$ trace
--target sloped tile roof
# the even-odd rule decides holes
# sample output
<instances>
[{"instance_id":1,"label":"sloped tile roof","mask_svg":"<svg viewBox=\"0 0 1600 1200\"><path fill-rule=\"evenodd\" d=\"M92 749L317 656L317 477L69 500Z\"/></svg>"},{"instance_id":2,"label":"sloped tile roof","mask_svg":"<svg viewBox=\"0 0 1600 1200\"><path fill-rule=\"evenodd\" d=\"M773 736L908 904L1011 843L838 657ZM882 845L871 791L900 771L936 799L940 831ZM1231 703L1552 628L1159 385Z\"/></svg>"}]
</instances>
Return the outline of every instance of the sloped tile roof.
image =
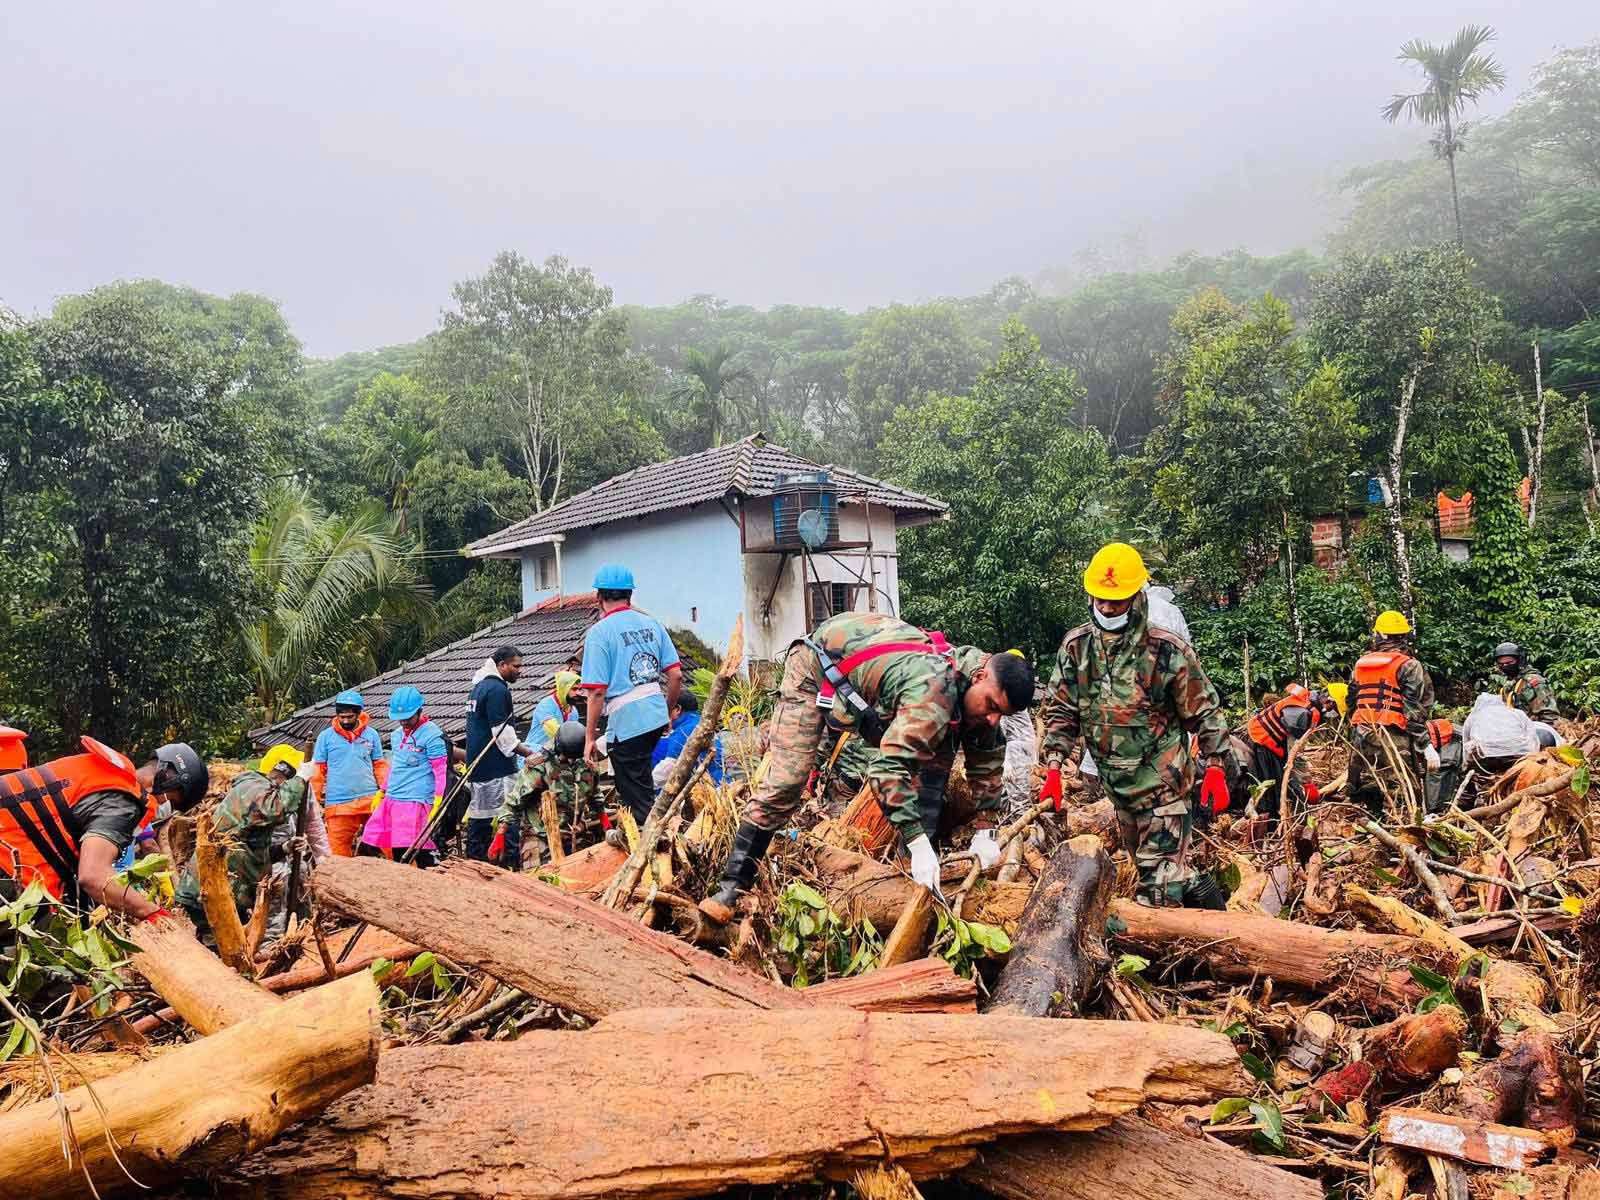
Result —
<instances>
[{"instance_id":1,"label":"sloped tile roof","mask_svg":"<svg viewBox=\"0 0 1600 1200\"><path fill-rule=\"evenodd\" d=\"M452 740L464 737L467 698L473 676L497 647L510 643L522 651L525 670L512 691L519 723L525 723L533 705L544 695L556 671L581 650L584 634L599 614L598 597L591 592L554 598L395 669L357 684L375 726L386 735L393 723L386 718L389 698L396 689L407 684L418 688L426 698L426 712ZM332 696L248 735L258 749L283 741L299 744L328 725L334 713Z\"/></svg>"},{"instance_id":2,"label":"sloped tile roof","mask_svg":"<svg viewBox=\"0 0 1600 1200\"><path fill-rule=\"evenodd\" d=\"M727 496L757 497L770 495L776 475L824 470L822 465L767 442L762 434L754 434L734 443L695 454L641 467L610 479L555 506L468 545L463 552L478 557L510 553L550 535L722 499ZM841 489L842 504L861 500L899 512L937 516L947 511L947 503L847 469L826 467Z\"/></svg>"}]
</instances>

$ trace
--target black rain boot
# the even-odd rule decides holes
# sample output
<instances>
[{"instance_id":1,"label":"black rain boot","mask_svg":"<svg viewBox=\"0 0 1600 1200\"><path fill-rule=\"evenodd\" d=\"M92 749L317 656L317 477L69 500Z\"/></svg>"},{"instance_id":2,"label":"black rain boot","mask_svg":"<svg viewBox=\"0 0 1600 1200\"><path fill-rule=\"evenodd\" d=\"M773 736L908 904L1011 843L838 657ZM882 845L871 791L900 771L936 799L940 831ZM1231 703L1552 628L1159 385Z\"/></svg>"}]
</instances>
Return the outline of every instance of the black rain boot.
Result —
<instances>
[{"instance_id":1,"label":"black rain boot","mask_svg":"<svg viewBox=\"0 0 1600 1200\"><path fill-rule=\"evenodd\" d=\"M773 837L773 831L763 829L747 821L741 823L736 831L731 852L723 871L716 891L700 903L699 910L707 918L718 925L724 925L731 919L740 896L753 885L757 869Z\"/></svg>"},{"instance_id":2,"label":"black rain boot","mask_svg":"<svg viewBox=\"0 0 1600 1200\"><path fill-rule=\"evenodd\" d=\"M1218 883L1213 875L1208 872L1199 876L1188 886L1183 899L1183 907L1221 911L1226 909L1227 895Z\"/></svg>"}]
</instances>

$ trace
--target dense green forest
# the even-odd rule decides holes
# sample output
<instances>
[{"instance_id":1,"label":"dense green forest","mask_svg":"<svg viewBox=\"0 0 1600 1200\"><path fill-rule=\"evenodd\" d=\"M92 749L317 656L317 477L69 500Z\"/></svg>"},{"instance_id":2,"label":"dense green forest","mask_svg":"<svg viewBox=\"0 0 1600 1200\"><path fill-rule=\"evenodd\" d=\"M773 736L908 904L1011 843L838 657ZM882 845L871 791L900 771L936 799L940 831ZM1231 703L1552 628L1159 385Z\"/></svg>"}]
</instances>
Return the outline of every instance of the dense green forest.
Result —
<instances>
[{"instance_id":1,"label":"dense green forest","mask_svg":"<svg viewBox=\"0 0 1600 1200\"><path fill-rule=\"evenodd\" d=\"M1247 639L1257 688L1346 670L1376 610L1396 603L1416 613L1422 655L1456 701L1488 670L1487 648L1508 637L1524 643L1570 705L1600 708L1600 544L1595 535L1592 395L1600 394L1600 42L1557 53L1503 117L1461 123L1496 80L1471 75L1472 61L1418 60L1421 99L1392 113L1437 129L1412 159L1363 166L1345 180L1349 212L1320 253L1185 255L1159 269L1119 270L1115 251L998 283L985 294L855 312L782 305L762 311L702 295L665 309L624 306L581 264L504 252L452 289L437 330L419 342L310 362L273 302L252 295L216 296L152 281L113 284L61 302L47 318L0 320L0 547L10 568L0 607L0 717L29 729L41 753L85 732L136 745L177 732L218 751L238 748L243 730L513 612L519 593L511 565L462 559L462 544L627 469L760 431L799 452L941 495L953 519L905 537L901 577L906 616L959 638L1045 656L1082 612L1081 565L1108 536L1134 540L1182 595L1200 651L1231 705L1241 704ZM1434 496L1473 492L1478 531L1470 562L1447 561L1433 536ZM1311 566L1311 521L1330 514L1353 530L1348 559L1332 574ZM1531 518L1516 492L1529 476Z\"/></svg>"}]
</instances>

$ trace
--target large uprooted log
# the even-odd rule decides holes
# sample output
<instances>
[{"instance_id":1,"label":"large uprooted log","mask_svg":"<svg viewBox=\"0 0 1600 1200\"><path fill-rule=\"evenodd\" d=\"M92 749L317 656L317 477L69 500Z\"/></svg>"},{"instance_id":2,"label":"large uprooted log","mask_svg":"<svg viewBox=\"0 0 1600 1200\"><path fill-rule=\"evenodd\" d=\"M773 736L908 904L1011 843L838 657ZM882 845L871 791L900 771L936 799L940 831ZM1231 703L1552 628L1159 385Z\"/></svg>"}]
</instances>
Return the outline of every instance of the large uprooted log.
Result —
<instances>
[{"instance_id":1,"label":"large uprooted log","mask_svg":"<svg viewBox=\"0 0 1600 1200\"><path fill-rule=\"evenodd\" d=\"M1118 941L1167 956L1192 955L1219 977L1232 980L1271 977L1281 984L1317 993L1347 992L1353 1000L1390 1012L1408 1012L1422 996L1422 990L1409 973L1408 964L1428 958L1419 942L1409 937L1328 929L1252 914L1176 908L1153 908L1118 899L1110 905L1110 926Z\"/></svg>"},{"instance_id":2,"label":"large uprooted log","mask_svg":"<svg viewBox=\"0 0 1600 1200\"><path fill-rule=\"evenodd\" d=\"M32 1200L75 1200L89 1192L89 1179L101 1197L137 1193L187 1172L213 1171L269 1142L289 1126L323 1110L331 1101L373 1079L378 1056L378 991L371 977L362 974L269 1006L236 1025L94 1083L65 1091L61 1105L70 1116L75 1148L74 1162L64 1158L61 1111L53 1100L43 1100L0 1116L0 1193Z\"/></svg>"},{"instance_id":3,"label":"large uprooted log","mask_svg":"<svg viewBox=\"0 0 1600 1200\"><path fill-rule=\"evenodd\" d=\"M928 957L893 966L869 970L862 974L811 985L804 992L808 997L827 1004L874 1012L972 1013L976 1011L976 983L971 979L957 975L950 964L942 958Z\"/></svg>"},{"instance_id":4,"label":"large uprooted log","mask_svg":"<svg viewBox=\"0 0 1600 1200\"><path fill-rule=\"evenodd\" d=\"M423 871L379 858L331 858L320 864L312 882L318 902L325 908L379 926L570 1012L594 1018L630 1008L679 1006L707 1008L812 1008L813 1002L797 991L776 984L669 936L646 929L630 916L522 875L506 886L452 872Z\"/></svg>"},{"instance_id":5,"label":"large uprooted log","mask_svg":"<svg viewBox=\"0 0 1600 1200\"><path fill-rule=\"evenodd\" d=\"M131 964L187 1023L201 1034L209 1035L238 1022L282 1005L282 998L242 977L197 940L192 926L185 917L174 916L154 922L139 923L130 934L140 950L131 957Z\"/></svg>"},{"instance_id":6,"label":"large uprooted log","mask_svg":"<svg viewBox=\"0 0 1600 1200\"><path fill-rule=\"evenodd\" d=\"M1056 851L1022 913L1010 957L996 983L990 1008L1027 1016L1076 1015L1104 956L1102 941L1105 911L1115 882L1115 871L1099 837L1091 834L1076 837Z\"/></svg>"},{"instance_id":7,"label":"large uprooted log","mask_svg":"<svg viewBox=\"0 0 1600 1200\"><path fill-rule=\"evenodd\" d=\"M1212 1140L1177 1133L1130 1115L1092 1133L1068 1135L1049 1133L1006 1139L982 1150L978 1159L962 1171L963 1178L1006 1200L1104 1200L1111 1195L1126 1200L1320 1200L1324 1190L1313 1180L1305 1179Z\"/></svg>"},{"instance_id":8,"label":"large uprooted log","mask_svg":"<svg viewBox=\"0 0 1600 1200\"><path fill-rule=\"evenodd\" d=\"M385 1053L377 1082L251 1160L227 1182L249 1195L309 1200L494 1196L522 1200L692 1196L743 1184L773 1184L816 1177L844 1179L890 1155L917 1178L948 1171L971 1161L974 1145L1011 1132L1099 1129L1145 1100L1198 1101L1242 1087L1236 1052L1222 1035L1179 1026L969 1016L867 1014L822 1009L804 1013L638 1010L605 1019L590 1033L532 1031L514 1042L407 1048Z\"/></svg>"}]
</instances>

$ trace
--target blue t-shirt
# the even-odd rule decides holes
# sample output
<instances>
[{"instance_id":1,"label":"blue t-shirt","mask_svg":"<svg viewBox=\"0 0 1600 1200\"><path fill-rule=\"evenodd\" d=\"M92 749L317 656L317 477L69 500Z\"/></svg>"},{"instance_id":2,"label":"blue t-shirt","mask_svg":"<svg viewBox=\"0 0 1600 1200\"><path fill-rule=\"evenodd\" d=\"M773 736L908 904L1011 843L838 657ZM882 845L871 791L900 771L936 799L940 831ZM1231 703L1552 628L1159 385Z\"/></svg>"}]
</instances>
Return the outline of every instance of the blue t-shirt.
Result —
<instances>
[{"instance_id":1,"label":"blue t-shirt","mask_svg":"<svg viewBox=\"0 0 1600 1200\"><path fill-rule=\"evenodd\" d=\"M328 765L324 801L325 805L336 805L370 797L378 790L372 764L386 757L381 737L369 724L362 728L353 740L331 727L323 729L315 742L312 761Z\"/></svg>"},{"instance_id":2,"label":"blue t-shirt","mask_svg":"<svg viewBox=\"0 0 1600 1200\"><path fill-rule=\"evenodd\" d=\"M431 804L435 795L435 780L431 759L448 757L448 749L442 730L431 720L427 720L410 733L397 725L391 733L391 765L385 794L389 799Z\"/></svg>"},{"instance_id":3,"label":"blue t-shirt","mask_svg":"<svg viewBox=\"0 0 1600 1200\"><path fill-rule=\"evenodd\" d=\"M608 744L614 744L668 725L666 698L659 685L665 670L679 663L679 656L663 626L657 620L629 607L611 613L590 628L584 640L582 684L585 688L603 688L608 707L632 692L636 697L608 712Z\"/></svg>"},{"instance_id":4,"label":"blue t-shirt","mask_svg":"<svg viewBox=\"0 0 1600 1200\"><path fill-rule=\"evenodd\" d=\"M548 748L552 739L544 730L544 723L551 718L560 724L570 719L583 719L575 705L570 703L568 708L564 713L555 697L552 693L544 697L534 709L529 733L524 743L537 753Z\"/></svg>"},{"instance_id":5,"label":"blue t-shirt","mask_svg":"<svg viewBox=\"0 0 1600 1200\"><path fill-rule=\"evenodd\" d=\"M701 714L697 712L684 712L675 720L669 733L658 742L652 755L652 768L666 759L679 757L685 748L689 737L700 724ZM720 785L723 780L723 764L721 735L717 734L713 739L712 748L709 754L711 761L706 770L706 777L714 785Z\"/></svg>"}]
</instances>

